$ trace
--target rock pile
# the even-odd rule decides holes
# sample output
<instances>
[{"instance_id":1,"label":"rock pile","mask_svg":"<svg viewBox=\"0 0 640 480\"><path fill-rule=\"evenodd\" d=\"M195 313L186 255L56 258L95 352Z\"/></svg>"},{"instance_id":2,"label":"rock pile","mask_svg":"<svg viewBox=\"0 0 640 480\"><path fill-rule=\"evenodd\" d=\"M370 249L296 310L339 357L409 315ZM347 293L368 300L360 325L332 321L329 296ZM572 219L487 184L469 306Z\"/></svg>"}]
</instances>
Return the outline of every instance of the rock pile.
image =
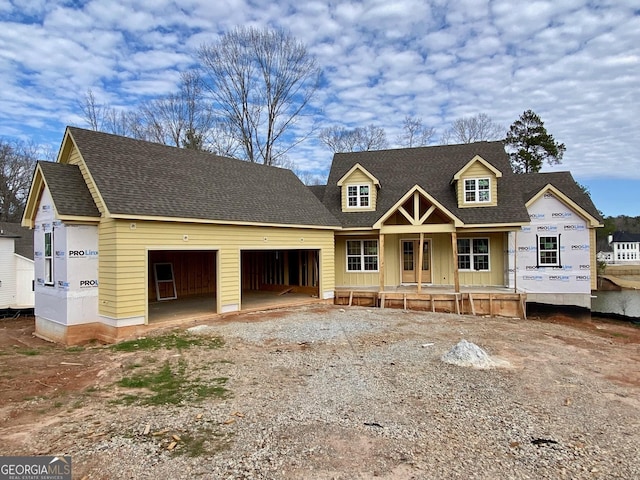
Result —
<instances>
[{"instance_id":1,"label":"rock pile","mask_svg":"<svg viewBox=\"0 0 640 480\"><path fill-rule=\"evenodd\" d=\"M483 369L493 368L497 366L504 366L505 362L493 360L484 350L475 344L462 339L451 350L444 354L441 358L443 362L455 365Z\"/></svg>"}]
</instances>

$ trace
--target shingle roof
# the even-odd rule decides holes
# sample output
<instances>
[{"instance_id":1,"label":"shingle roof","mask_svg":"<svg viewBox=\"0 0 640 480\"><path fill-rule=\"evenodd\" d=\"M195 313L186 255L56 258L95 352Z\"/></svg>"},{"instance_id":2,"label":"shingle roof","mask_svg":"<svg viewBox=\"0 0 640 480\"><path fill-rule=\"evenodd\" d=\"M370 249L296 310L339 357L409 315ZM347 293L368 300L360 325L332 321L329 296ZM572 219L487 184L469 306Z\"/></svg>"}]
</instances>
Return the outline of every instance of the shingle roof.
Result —
<instances>
[{"instance_id":1,"label":"shingle roof","mask_svg":"<svg viewBox=\"0 0 640 480\"><path fill-rule=\"evenodd\" d=\"M570 172L566 171L562 172L532 173L514 175L514 180L518 184L518 188L522 193L522 198L526 202L536 195L543 188L548 184L551 184L597 220L603 222L600 213L593 203L590 197L575 181Z\"/></svg>"},{"instance_id":2,"label":"shingle roof","mask_svg":"<svg viewBox=\"0 0 640 480\"><path fill-rule=\"evenodd\" d=\"M33 231L28 228L22 226L18 223L0 222L0 236L15 238L15 253L30 259L34 260L34 248Z\"/></svg>"},{"instance_id":3,"label":"shingle roof","mask_svg":"<svg viewBox=\"0 0 640 480\"><path fill-rule=\"evenodd\" d=\"M399 200L411 188L417 184L453 214L467 224L506 223L520 223L529 221L529 217L517 185L509 180L514 176L502 142L478 142L469 144L437 146L364 152L335 154L323 200L325 205L342 223L343 227L360 227L371 226ZM477 154L504 174L498 181L498 205L494 207L458 208L455 186L451 182L455 174L471 160ZM378 192L376 212L341 212L340 190L337 182L357 161L381 182L381 187Z\"/></svg>"},{"instance_id":4,"label":"shingle roof","mask_svg":"<svg viewBox=\"0 0 640 480\"><path fill-rule=\"evenodd\" d=\"M68 131L76 144L111 214L122 214L140 216L152 216L295 225L324 226L339 226L338 222L307 187L291 171L214 155L209 153L177 148L68 126Z\"/></svg>"},{"instance_id":5,"label":"shingle roof","mask_svg":"<svg viewBox=\"0 0 640 480\"><path fill-rule=\"evenodd\" d=\"M640 242L640 234L636 233L632 233L621 231L615 231L613 234L612 242Z\"/></svg>"},{"instance_id":6,"label":"shingle roof","mask_svg":"<svg viewBox=\"0 0 640 480\"><path fill-rule=\"evenodd\" d=\"M321 201L322 201L324 196L326 185L309 185L308 187L315 196Z\"/></svg>"},{"instance_id":7,"label":"shingle roof","mask_svg":"<svg viewBox=\"0 0 640 480\"><path fill-rule=\"evenodd\" d=\"M39 161L38 164L42 172L56 208L59 215L66 216L100 217L100 213L96 206L78 165L65 164L43 161Z\"/></svg>"}]
</instances>

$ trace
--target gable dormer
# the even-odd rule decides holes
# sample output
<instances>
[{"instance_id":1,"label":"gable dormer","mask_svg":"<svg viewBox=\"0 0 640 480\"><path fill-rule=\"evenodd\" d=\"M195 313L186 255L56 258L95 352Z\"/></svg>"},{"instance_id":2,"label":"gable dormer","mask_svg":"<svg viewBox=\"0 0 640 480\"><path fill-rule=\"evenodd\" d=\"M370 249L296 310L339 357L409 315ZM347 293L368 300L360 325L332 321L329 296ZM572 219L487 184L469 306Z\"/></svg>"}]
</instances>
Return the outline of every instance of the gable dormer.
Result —
<instances>
[{"instance_id":1,"label":"gable dormer","mask_svg":"<svg viewBox=\"0 0 640 480\"><path fill-rule=\"evenodd\" d=\"M377 189L381 187L378 179L357 162L346 174L341 177L337 184L341 189L341 206L343 212L372 211L376 210L377 196Z\"/></svg>"},{"instance_id":2,"label":"gable dormer","mask_svg":"<svg viewBox=\"0 0 640 480\"><path fill-rule=\"evenodd\" d=\"M498 178L502 177L502 173L488 162L478 155L476 155L463 167L455 174L452 182L455 182L458 205L459 208L468 208L477 207L496 206L498 201L497 194L497 186Z\"/></svg>"}]
</instances>

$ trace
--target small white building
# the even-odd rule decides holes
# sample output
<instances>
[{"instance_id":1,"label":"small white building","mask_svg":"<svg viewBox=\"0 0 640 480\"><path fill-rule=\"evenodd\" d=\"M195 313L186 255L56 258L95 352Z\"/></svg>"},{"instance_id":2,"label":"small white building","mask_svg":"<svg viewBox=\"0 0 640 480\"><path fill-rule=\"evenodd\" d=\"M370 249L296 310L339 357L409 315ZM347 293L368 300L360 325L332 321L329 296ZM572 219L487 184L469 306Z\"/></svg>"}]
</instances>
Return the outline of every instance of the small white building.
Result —
<instances>
[{"instance_id":1,"label":"small white building","mask_svg":"<svg viewBox=\"0 0 640 480\"><path fill-rule=\"evenodd\" d=\"M15 310L30 309L34 307L34 265L33 232L15 223L0 222L0 310Z\"/></svg>"},{"instance_id":2,"label":"small white building","mask_svg":"<svg viewBox=\"0 0 640 480\"><path fill-rule=\"evenodd\" d=\"M640 264L640 234L617 231L609 236L609 243L613 249L613 253L611 259L608 263L619 264Z\"/></svg>"}]
</instances>

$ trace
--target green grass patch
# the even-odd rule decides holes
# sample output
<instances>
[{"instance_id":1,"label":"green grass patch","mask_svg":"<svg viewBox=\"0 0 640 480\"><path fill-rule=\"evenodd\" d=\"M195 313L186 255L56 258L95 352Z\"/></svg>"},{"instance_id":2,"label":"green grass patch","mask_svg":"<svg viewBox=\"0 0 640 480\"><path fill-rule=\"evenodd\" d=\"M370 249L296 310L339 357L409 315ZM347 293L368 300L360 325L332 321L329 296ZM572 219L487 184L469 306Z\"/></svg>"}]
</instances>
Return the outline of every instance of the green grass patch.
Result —
<instances>
[{"instance_id":1,"label":"green grass patch","mask_svg":"<svg viewBox=\"0 0 640 480\"><path fill-rule=\"evenodd\" d=\"M225 386L228 379L223 377L215 378L205 382L200 380L190 380L186 374L186 362L180 360L177 365L172 366L166 361L159 371L151 372L142 372L138 374L125 377L118 382L119 386L130 389L139 389L143 390L137 395L130 393L123 396L117 403L131 404L136 403L147 405L179 404L183 402L197 402L210 397L224 398L229 393Z\"/></svg>"},{"instance_id":2,"label":"green grass patch","mask_svg":"<svg viewBox=\"0 0 640 480\"><path fill-rule=\"evenodd\" d=\"M72 346L65 349L66 352L73 353L81 352L85 350L85 348L81 346Z\"/></svg>"},{"instance_id":3,"label":"green grass patch","mask_svg":"<svg viewBox=\"0 0 640 480\"><path fill-rule=\"evenodd\" d=\"M176 455L185 455L194 458L213 454L229 447L230 443L227 439L227 435L214 431L210 428L202 428L195 432L181 435L181 440L177 449L174 451Z\"/></svg>"},{"instance_id":4,"label":"green grass patch","mask_svg":"<svg viewBox=\"0 0 640 480\"><path fill-rule=\"evenodd\" d=\"M627 338L630 336L628 335L623 333L617 332L608 332L611 336L619 338Z\"/></svg>"},{"instance_id":5,"label":"green grass patch","mask_svg":"<svg viewBox=\"0 0 640 480\"><path fill-rule=\"evenodd\" d=\"M197 346L202 346L208 348L219 348L224 345L224 341L218 337L199 337L173 333L167 335L141 338L135 340L123 341L110 347L113 351L124 352L131 352L148 350L169 349L173 349L182 350Z\"/></svg>"},{"instance_id":6,"label":"green grass patch","mask_svg":"<svg viewBox=\"0 0 640 480\"><path fill-rule=\"evenodd\" d=\"M40 354L41 353L39 350L33 349L17 349L16 352L23 355L31 356L35 356Z\"/></svg>"}]
</instances>

